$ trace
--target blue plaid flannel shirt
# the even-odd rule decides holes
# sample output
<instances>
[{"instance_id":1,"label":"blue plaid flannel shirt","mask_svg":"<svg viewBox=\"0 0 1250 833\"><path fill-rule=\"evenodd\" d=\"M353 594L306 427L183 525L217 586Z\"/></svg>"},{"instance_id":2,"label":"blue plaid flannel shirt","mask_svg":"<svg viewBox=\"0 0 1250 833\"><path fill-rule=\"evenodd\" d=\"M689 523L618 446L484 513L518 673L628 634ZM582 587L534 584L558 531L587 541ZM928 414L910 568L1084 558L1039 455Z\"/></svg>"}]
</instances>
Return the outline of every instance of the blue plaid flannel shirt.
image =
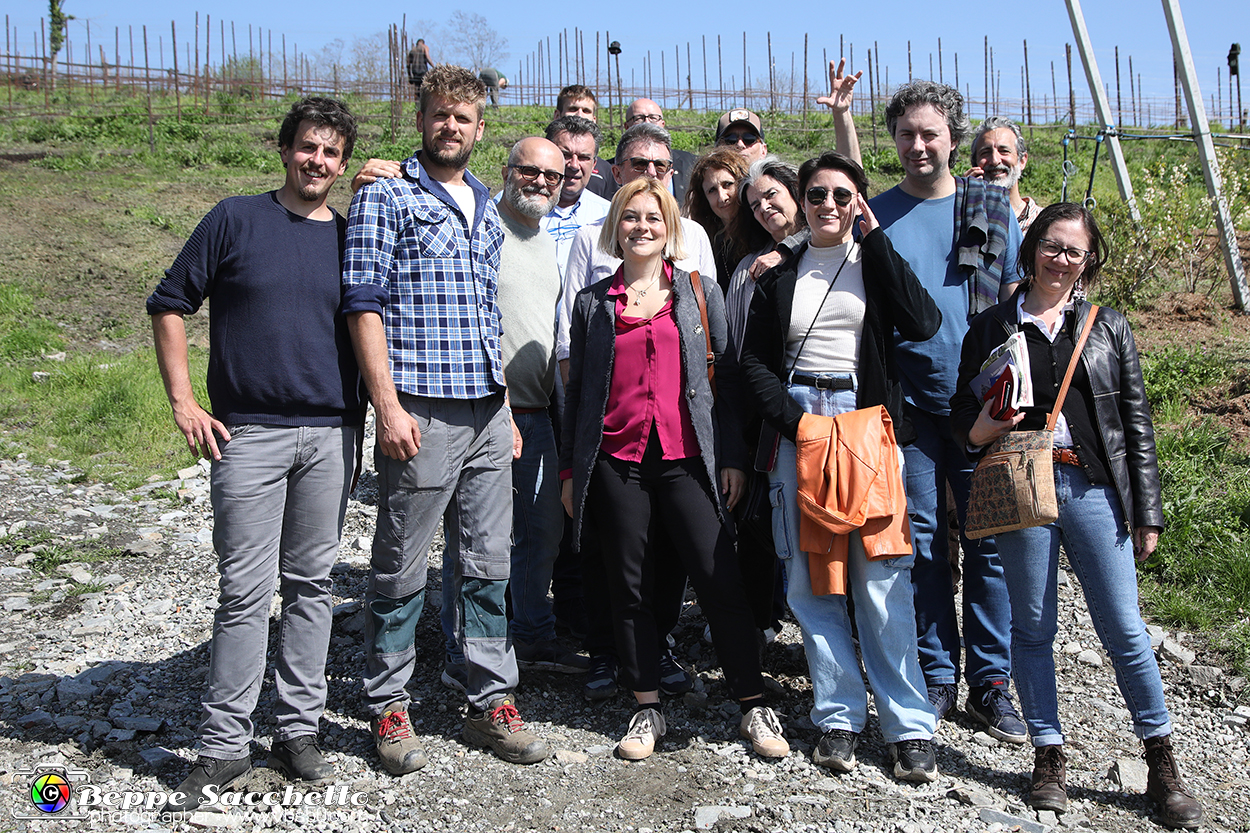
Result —
<instances>
[{"instance_id":1,"label":"blue plaid flannel shirt","mask_svg":"<svg viewBox=\"0 0 1250 833\"><path fill-rule=\"evenodd\" d=\"M345 313L376 312L382 317L388 340L392 376L398 391L431 398L478 399L504 389L500 313L497 302L497 279L503 235L497 210L486 187L466 170L465 181L475 191L476 211L470 223L448 192L419 165L419 153L403 162L404 178L381 179L361 189L351 201L343 266L343 308Z\"/></svg>"}]
</instances>

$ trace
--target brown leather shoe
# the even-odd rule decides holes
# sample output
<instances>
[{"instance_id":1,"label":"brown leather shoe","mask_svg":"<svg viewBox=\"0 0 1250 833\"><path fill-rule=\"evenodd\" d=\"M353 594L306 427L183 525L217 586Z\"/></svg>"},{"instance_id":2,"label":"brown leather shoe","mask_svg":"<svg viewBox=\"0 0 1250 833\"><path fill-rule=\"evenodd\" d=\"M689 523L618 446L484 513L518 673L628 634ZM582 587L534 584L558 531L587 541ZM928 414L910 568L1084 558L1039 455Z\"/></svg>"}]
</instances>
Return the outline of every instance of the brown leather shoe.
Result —
<instances>
[{"instance_id":1,"label":"brown leather shoe","mask_svg":"<svg viewBox=\"0 0 1250 833\"><path fill-rule=\"evenodd\" d=\"M1203 810L1200 803L1182 780L1175 760L1169 735L1144 740L1145 751L1143 756L1148 764L1147 794L1155 801L1159 809L1158 820L1170 828L1193 829L1199 827L1203 819Z\"/></svg>"},{"instance_id":2,"label":"brown leather shoe","mask_svg":"<svg viewBox=\"0 0 1250 833\"><path fill-rule=\"evenodd\" d=\"M1068 808L1068 798L1066 790L1066 757L1062 745L1049 745L1035 748L1035 759L1028 804L1035 809L1065 812Z\"/></svg>"}]
</instances>

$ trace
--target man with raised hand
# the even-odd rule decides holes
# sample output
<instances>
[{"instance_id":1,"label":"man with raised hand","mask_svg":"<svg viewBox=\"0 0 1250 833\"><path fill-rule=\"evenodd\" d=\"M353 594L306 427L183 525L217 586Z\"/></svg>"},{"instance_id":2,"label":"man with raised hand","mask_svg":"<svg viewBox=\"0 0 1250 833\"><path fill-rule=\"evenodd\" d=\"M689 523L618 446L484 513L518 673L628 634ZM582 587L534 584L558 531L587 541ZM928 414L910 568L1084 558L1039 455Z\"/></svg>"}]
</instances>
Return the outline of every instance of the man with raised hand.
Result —
<instances>
[{"instance_id":1,"label":"man with raised hand","mask_svg":"<svg viewBox=\"0 0 1250 833\"><path fill-rule=\"evenodd\" d=\"M200 725L201 751L195 764L165 809L191 813L206 800L205 789L238 787L249 777L253 721L266 663L271 603L276 583L283 599L277 643L275 729L268 765L295 781L323 782L335 774L317 748L316 737L327 694L325 668L332 618L331 569L335 563L346 506L362 440L362 402L357 367L340 304L340 266L345 220L325 203L335 180L344 172L356 139L356 123L346 106L335 99L311 97L291 106L277 136L286 179L278 191L224 199L202 220L146 304L153 323L157 359L176 422L192 451L212 459L211 498L220 590ZM211 299L208 389L211 413L192 394L184 318Z\"/></svg>"},{"instance_id":2,"label":"man with raised hand","mask_svg":"<svg viewBox=\"0 0 1250 833\"><path fill-rule=\"evenodd\" d=\"M949 399L953 395L962 341L972 317L1008 295L1019 277L1015 265L1022 236L1006 190L977 179L954 176L951 171L960 143L971 133L960 92L948 86L919 79L899 88L884 112L904 173L902 183L870 200L870 206L898 253L905 258L943 313L939 334L924 342L896 341L896 357L910 425L897 428L900 442L905 443L905 473L915 560L912 571L919 652L930 700L940 721L956 706L961 643L948 552L946 489L950 482L961 527L966 516L972 467L951 436ZM1010 697L1010 608L1002 567L993 538L974 539L962 538L963 674L969 687L966 712L998 740L1023 744L1028 736Z\"/></svg>"},{"instance_id":3,"label":"man with raised hand","mask_svg":"<svg viewBox=\"0 0 1250 833\"><path fill-rule=\"evenodd\" d=\"M535 763L547 757L548 747L524 726L513 698L518 671L504 608L509 573L512 496L511 461L522 449L510 416L503 363L497 279L504 236L496 207L484 185L466 170L473 148L484 132L485 85L466 69L441 64L426 75L416 127L422 132L422 149L402 164L403 177L379 179L358 191L350 207L343 275L343 306L377 420L378 513L366 599L366 661L363 697L381 762L393 775L414 771L428 762L414 736L405 688L415 668L415 629L423 606L429 548L441 519L455 561L453 577L454 633L465 660L468 709L463 738L513 763Z\"/></svg>"},{"instance_id":4,"label":"man with raised hand","mask_svg":"<svg viewBox=\"0 0 1250 833\"><path fill-rule=\"evenodd\" d=\"M990 116L976 129L971 146L972 167L966 176L979 178L1009 190L1012 207L1023 235L1044 206L1020 193L1019 182L1028 161L1027 146L1019 126L1013 121L1003 116Z\"/></svg>"}]
</instances>

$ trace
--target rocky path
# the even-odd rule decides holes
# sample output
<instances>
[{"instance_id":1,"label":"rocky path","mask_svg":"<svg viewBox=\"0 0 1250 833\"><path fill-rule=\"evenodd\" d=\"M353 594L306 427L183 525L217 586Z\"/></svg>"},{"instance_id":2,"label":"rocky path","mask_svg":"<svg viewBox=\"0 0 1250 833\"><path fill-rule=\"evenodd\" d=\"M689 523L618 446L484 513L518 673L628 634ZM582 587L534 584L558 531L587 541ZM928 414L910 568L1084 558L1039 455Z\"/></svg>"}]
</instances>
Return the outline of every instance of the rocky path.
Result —
<instances>
[{"instance_id":1,"label":"rocky path","mask_svg":"<svg viewBox=\"0 0 1250 833\"><path fill-rule=\"evenodd\" d=\"M601 705L584 702L577 677L524 673L518 697L522 714L556 752L539 766L513 767L460 742L463 701L440 685L441 639L437 622L438 553L432 555L427 611L418 629L418 677L412 682L413 715L432 761L426 769L400 779L379 771L358 699L362 622L360 613L374 513L375 483L367 471L351 503L335 575L336 616L329 661L330 691L321 744L340 772L334 789L293 790L262 767L272 723L272 673L261 696L250 796L259 804L175 821L125 804L178 785L195 753L195 730L216 592L206 469L192 465L175 481L155 482L127 492L84 482L67 466L52 468L0 459L0 830L127 830L204 828L351 831L595 830L639 833L709 829L725 831L994 831L1078 828L1108 832L1156 829L1144 791L1145 769L1108 661L1102 653L1073 579L1062 585L1058 692L1069 741L1070 812L1034 814L1022 801L1032 754L1024 748L998 743L964 721L943 723L938 739L939 782L919 788L890 778L875 721L863 736L858 770L838 778L809 763L816 732L807 717L811 697L798 629L791 621L764 657L774 701L795 751L781 762L758 759L736 735L735 707L722 686L693 601L678 628L678 656L698 671L699 689L666 705L670 733L650 761L626 764L611 753L630 713L625 696ZM1250 831L1250 707L1244 706L1246 680L1203 663L1199 640L1155 629L1182 770L1207 807L1208 831ZM102 801L112 792L112 807L89 808L86 821L46 815L32 803L30 778L62 766L78 795Z\"/></svg>"}]
</instances>

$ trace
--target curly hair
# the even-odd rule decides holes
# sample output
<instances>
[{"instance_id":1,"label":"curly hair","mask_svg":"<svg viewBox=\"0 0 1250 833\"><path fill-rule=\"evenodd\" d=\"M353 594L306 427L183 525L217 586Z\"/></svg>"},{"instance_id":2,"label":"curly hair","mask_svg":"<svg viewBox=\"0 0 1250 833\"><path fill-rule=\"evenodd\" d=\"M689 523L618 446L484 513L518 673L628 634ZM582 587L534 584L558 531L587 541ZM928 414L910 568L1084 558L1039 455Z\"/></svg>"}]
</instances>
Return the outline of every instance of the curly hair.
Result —
<instances>
[{"instance_id":1,"label":"curly hair","mask_svg":"<svg viewBox=\"0 0 1250 833\"><path fill-rule=\"evenodd\" d=\"M736 186L748 173L748 164L736 150L729 148L715 148L697 160L690 173L683 208L683 215L697 222L707 231L709 238L714 237L716 233L722 230L723 222L714 212L703 189L703 180L707 173L718 170L726 171L734 180Z\"/></svg>"},{"instance_id":2,"label":"curly hair","mask_svg":"<svg viewBox=\"0 0 1250 833\"><path fill-rule=\"evenodd\" d=\"M438 64L426 73L421 90L421 112L425 114L431 100L437 97L449 102L475 104L479 121L483 118L485 108L486 86L478 77L465 68L448 64Z\"/></svg>"},{"instance_id":3,"label":"curly hair","mask_svg":"<svg viewBox=\"0 0 1250 833\"><path fill-rule=\"evenodd\" d=\"M770 155L752 163L746 176L739 185L739 209L733 228L730 233L732 238L750 254L776 242L771 235L755 218L747 197L747 189L756 184L761 177L768 176L784 186L798 208L795 219L795 231L806 226L806 219L801 207L797 170L794 166L783 162L776 155Z\"/></svg>"},{"instance_id":4,"label":"curly hair","mask_svg":"<svg viewBox=\"0 0 1250 833\"><path fill-rule=\"evenodd\" d=\"M1027 145L1020 128L1015 122L1006 117L994 115L985 119L976 130L971 143L970 150L972 164L976 165L978 148L986 133L998 129L1006 129L1012 131L1015 137L1017 156L1022 157L1027 154Z\"/></svg>"},{"instance_id":5,"label":"curly hair","mask_svg":"<svg viewBox=\"0 0 1250 833\"><path fill-rule=\"evenodd\" d=\"M1038 247L1054 223L1062 221L1074 220L1082 224L1090 238L1090 251L1093 257L1086 262L1080 278L1086 288L1091 287L1097 280L1103 266L1110 256L1109 247L1092 213L1080 204L1066 202L1049 205L1041 211L1024 236L1017 261L1017 267L1027 287L1034 275Z\"/></svg>"},{"instance_id":6,"label":"curly hair","mask_svg":"<svg viewBox=\"0 0 1250 833\"><path fill-rule=\"evenodd\" d=\"M915 80L898 89L884 111L889 134L894 137L898 120L912 106L928 104L945 117L951 137L951 150L948 165L956 165L958 146L971 134L971 124L963 109L963 96L953 87L927 80Z\"/></svg>"},{"instance_id":7,"label":"curly hair","mask_svg":"<svg viewBox=\"0 0 1250 833\"><path fill-rule=\"evenodd\" d=\"M309 121L319 126L331 127L343 140L343 162L351 159L357 135L356 119L344 102L333 98L313 96L304 98L294 103L283 119L278 136L278 148L287 149L292 147L300 124L304 121Z\"/></svg>"}]
</instances>

